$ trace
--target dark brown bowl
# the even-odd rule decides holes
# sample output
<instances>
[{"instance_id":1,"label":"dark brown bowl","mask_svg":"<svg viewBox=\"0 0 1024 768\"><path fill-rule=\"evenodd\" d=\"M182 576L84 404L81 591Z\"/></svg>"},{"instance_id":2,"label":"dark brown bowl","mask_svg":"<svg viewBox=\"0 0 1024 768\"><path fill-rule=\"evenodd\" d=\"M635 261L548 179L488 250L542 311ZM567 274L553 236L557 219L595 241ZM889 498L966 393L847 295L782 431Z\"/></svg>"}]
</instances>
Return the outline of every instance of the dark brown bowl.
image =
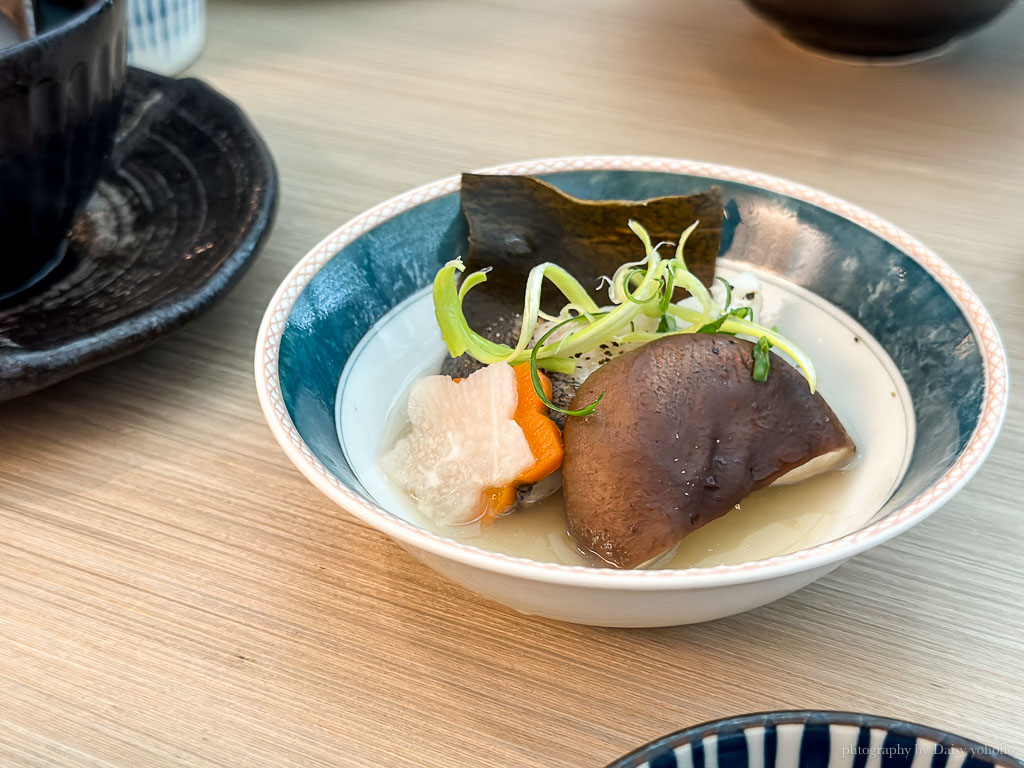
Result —
<instances>
[{"instance_id":1,"label":"dark brown bowl","mask_svg":"<svg viewBox=\"0 0 1024 768\"><path fill-rule=\"evenodd\" d=\"M912 55L940 47L957 36L975 29L992 20L1015 0L744 0L751 8L774 24L788 37L798 43L814 48L838 54L867 57L895 57Z\"/></svg>"},{"instance_id":2,"label":"dark brown bowl","mask_svg":"<svg viewBox=\"0 0 1024 768\"><path fill-rule=\"evenodd\" d=\"M8 295L29 285L58 260L67 231L76 212L95 187L113 144L123 97L125 77L125 17L123 0L86 0L71 18L29 40L0 51L0 296Z\"/></svg>"}]
</instances>

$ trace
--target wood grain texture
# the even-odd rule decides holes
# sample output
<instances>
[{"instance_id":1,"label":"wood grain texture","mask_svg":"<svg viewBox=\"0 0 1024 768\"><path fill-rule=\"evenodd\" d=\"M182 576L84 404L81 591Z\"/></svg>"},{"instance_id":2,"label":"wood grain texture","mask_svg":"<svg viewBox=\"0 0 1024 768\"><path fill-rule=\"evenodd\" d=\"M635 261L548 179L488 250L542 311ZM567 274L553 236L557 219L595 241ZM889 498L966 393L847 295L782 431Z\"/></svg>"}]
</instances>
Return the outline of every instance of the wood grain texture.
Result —
<instances>
[{"instance_id":1,"label":"wood grain texture","mask_svg":"<svg viewBox=\"0 0 1024 768\"><path fill-rule=\"evenodd\" d=\"M262 420L252 381L252 352L260 315L278 282L309 247L350 216L406 188L459 171L529 157L601 152L673 155L753 168L824 188L889 218L936 249L977 289L1002 330L1017 380L1024 374L1024 5L938 60L902 69L838 65L791 49L734 0L301 0L210 0L208 49L192 71L238 101L262 129L279 163L283 185L277 227L260 261L226 301L183 331L142 353L0 409L0 765L122 768L180 766L599 766L645 740L701 720L776 707L822 707L866 711L926 722L1024 755L1024 515L1024 412L1014 396L1003 435L984 468L955 500L923 524L784 601L709 625L642 631L594 629L524 618L450 585L318 494L288 463Z\"/></svg>"}]
</instances>

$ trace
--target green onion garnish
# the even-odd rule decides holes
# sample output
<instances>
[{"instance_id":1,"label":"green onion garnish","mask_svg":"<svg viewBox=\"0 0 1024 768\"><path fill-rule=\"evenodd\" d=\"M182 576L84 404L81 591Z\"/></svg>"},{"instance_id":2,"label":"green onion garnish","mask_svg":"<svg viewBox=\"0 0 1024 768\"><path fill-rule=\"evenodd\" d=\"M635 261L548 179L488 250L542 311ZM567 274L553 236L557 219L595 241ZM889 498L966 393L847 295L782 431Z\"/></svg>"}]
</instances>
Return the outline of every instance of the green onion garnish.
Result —
<instances>
[{"instance_id":1,"label":"green onion garnish","mask_svg":"<svg viewBox=\"0 0 1024 768\"><path fill-rule=\"evenodd\" d=\"M672 300L675 288L675 278L673 270L668 270L663 278L664 284L664 288L658 309L660 314L664 317L668 313L669 307L672 303Z\"/></svg>"},{"instance_id":2,"label":"green onion garnish","mask_svg":"<svg viewBox=\"0 0 1024 768\"><path fill-rule=\"evenodd\" d=\"M753 349L753 359L754 363L752 377L756 381L763 382L767 380L770 367L770 349L772 345L765 336L758 339Z\"/></svg>"},{"instance_id":3,"label":"green onion garnish","mask_svg":"<svg viewBox=\"0 0 1024 768\"><path fill-rule=\"evenodd\" d=\"M715 320L700 327L696 332L699 333L711 334L718 333L721 327L729 317L728 313L723 315Z\"/></svg>"},{"instance_id":4,"label":"green onion garnish","mask_svg":"<svg viewBox=\"0 0 1024 768\"><path fill-rule=\"evenodd\" d=\"M530 359L530 366L531 380L535 391L542 403L550 409L568 416L587 416L594 412L598 403L603 399L605 393L602 391L595 401L579 410L572 410L564 409L554 404L548 397L544 390L539 374L537 355L537 351L552 334L561 327L585 319L583 316L574 316L558 323L548 330L531 350Z\"/></svg>"},{"instance_id":5,"label":"green onion garnish","mask_svg":"<svg viewBox=\"0 0 1024 768\"><path fill-rule=\"evenodd\" d=\"M643 227L631 219L629 227L643 243L644 258L620 266L609 280L610 306L600 308L580 283L566 270L550 262L536 266L529 272L524 300L522 325L515 348L488 340L470 329L462 310L462 301L471 289L488 279L485 270L467 276L457 288L457 273L466 269L460 259L447 262L435 277L433 288L435 315L444 340L452 357L466 354L483 363L507 362L513 365L529 361L533 372L537 367L553 372L572 373L575 369L574 355L585 353L605 343L645 343L667 335L701 332L744 336L756 342L755 354L764 362L755 366L755 377L768 375L768 349L777 347L791 357L802 371L813 393L817 384L814 366L805 353L777 331L753 322L753 312L749 307L731 308L732 292L729 281L719 278L726 286L725 307L718 307L705 285L686 268L682 247L697 223L682 233L673 258L663 258ZM539 321L552 319L540 310L541 291L545 281L551 282L568 301L557 316L561 321L531 346ZM697 310L671 302L676 287L687 290L701 307ZM552 331L571 322L583 325L555 343L547 343ZM596 402L577 412L564 411L550 403L540 388L537 392L548 407L573 416L592 412ZM639 317L658 318L657 331L637 330ZM539 387L539 374L533 383Z\"/></svg>"},{"instance_id":6,"label":"green onion garnish","mask_svg":"<svg viewBox=\"0 0 1024 768\"><path fill-rule=\"evenodd\" d=\"M633 277L638 276L642 279L648 271L641 268L633 268L627 275L622 286L622 291L625 298L632 303L641 305L648 304L660 298L659 294L655 293L646 299L637 299L632 291L630 287Z\"/></svg>"},{"instance_id":7,"label":"green onion garnish","mask_svg":"<svg viewBox=\"0 0 1024 768\"><path fill-rule=\"evenodd\" d=\"M732 298L732 287L728 280L721 277L714 278L719 281L724 285L726 293L726 297L723 308L723 311L727 311L730 309Z\"/></svg>"},{"instance_id":8,"label":"green onion garnish","mask_svg":"<svg viewBox=\"0 0 1024 768\"><path fill-rule=\"evenodd\" d=\"M746 320L750 320L753 315L753 310L749 307L739 307L728 311L716 320L701 327L695 332L700 333L725 333L728 335L736 335L723 330L722 332L721 328L726 321L732 317Z\"/></svg>"}]
</instances>

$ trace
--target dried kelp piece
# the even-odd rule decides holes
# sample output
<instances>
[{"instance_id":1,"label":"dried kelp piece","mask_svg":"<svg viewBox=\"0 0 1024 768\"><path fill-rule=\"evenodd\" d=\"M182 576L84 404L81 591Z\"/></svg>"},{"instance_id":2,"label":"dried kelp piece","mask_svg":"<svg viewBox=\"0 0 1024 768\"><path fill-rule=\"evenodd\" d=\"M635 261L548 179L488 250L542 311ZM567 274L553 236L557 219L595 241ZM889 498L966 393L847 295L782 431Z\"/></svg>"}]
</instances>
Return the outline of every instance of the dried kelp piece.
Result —
<instances>
[{"instance_id":1,"label":"dried kelp piece","mask_svg":"<svg viewBox=\"0 0 1024 768\"><path fill-rule=\"evenodd\" d=\"M600 276L611 276L621 264L641 258L636 236L628 227L629 219L636 219L648 230L653 241L676 241L681 232L697 220L700 224L687 240L685 254L687 266L706 286L712 283L720 243L723 208L720 192L716 187L696 195L663 197L640 202L580 200L532 177L462 174L461 205L469 227L469 249L465 260L468 272L490 267L487 281L468 292L463 308L469 324L479 331L495 316L521 311L528 272L537 265L550 260L572 273L600 304L607 304L607 293L596 290ZM559 311L566 300L549 284L542 295L542 309L553 314ZM676 298L686 296L681 290Z\"/></svg>"},{"instance_id":2,"label":"dried kelp piece","mask_svg":"<svg viewBox=\"0 0 1024 768\"><path fill-rule=\"evenodd\" d=\"M840 463L852 456L854 444L820 394L812 394L800 372L777 357L765 382L752 379L753 343L732 336L688 333L656 340L614 359L586 379L571 404L575 409L606 393L594 414L566 419L563 485L569 529L579 543L616 567L633 568L660 555L697 528L727 513L747 495L822 456Z\"/></svg>"}]
</instances>

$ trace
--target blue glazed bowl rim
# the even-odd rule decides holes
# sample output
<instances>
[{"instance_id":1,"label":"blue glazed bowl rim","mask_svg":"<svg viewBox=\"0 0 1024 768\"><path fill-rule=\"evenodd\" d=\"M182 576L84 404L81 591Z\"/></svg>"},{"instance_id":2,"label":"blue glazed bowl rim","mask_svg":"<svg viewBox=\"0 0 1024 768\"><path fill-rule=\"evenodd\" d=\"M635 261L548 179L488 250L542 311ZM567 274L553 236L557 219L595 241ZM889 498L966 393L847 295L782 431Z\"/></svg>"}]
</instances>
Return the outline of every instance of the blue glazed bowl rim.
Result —
<instances>
[{"instance_id":1,"label":"blue glazed bowl rim","mask_svg":"<svg viewBox=\"0 0 1024 768\"><path fill-rule=\"evenodd\" d=\"M578 171L644 171L679 174L740 183L798 199L850 220L897 247L929 273L946 291L967 320L980 351L985 371L984 398L977 426L952 467L918 496L879 520L842 537L797 552L740 564L680 570L617 570L541 562L490 552L431 533L365 500L334 476L318 459L297 430L284 403L278 368L280 346L289 314L300 294L321 268L351 242L383 222L431 200L459 191L461 175L452 176L405 192L358 215L327 236L298 262L272 297L262 321L255 350L255 375L258 397L269 427L288 457L313 485L348 512L407 546L484 570L546 582L587 587L650 590L714 587L767 580L834 565L887 540L924 519L950 499L973 476L991 450L1006 415L1008 400L1008 375L1005 351L991 317L974 291L947 263L909 234L860 207L809 186L754 171L684 159L639 156L603 155L539 159L482 169L479 173L531 175Z\"/></svg>"},{"instance_id":2,"label":"blue glazed bowl rim","mask_svg":"<svg viewBox=\"0 0 1024 768\"><path fill-rule=\"evenodd\" d=\"M112 8L116 0L94 0L90 5L74 14L63 22L31 38L0 50L0 62L16 57L22 52L41 44L45 44L62 36Z\"/></svg>"},{"instance_id":3,"label":"blue glazed bowl rim","mask_svg":"<svg viewBox=\"0 0 1024 768\"><path fill-rule=\"evenodd\" d=\"M1009 768L1024 768L1024 762L1009 754L976 741L928 726L880 715L828 710L780 710L744 714L700 723L657 738L620 757L608 764L605 768L634 768L668 749L674 749L723 732L736 732L758 727L814 723L877 729L903 736L929 740L945 748L960 750L976 756L983 756L986 761Z\"/></svg>"}]
</instances>

